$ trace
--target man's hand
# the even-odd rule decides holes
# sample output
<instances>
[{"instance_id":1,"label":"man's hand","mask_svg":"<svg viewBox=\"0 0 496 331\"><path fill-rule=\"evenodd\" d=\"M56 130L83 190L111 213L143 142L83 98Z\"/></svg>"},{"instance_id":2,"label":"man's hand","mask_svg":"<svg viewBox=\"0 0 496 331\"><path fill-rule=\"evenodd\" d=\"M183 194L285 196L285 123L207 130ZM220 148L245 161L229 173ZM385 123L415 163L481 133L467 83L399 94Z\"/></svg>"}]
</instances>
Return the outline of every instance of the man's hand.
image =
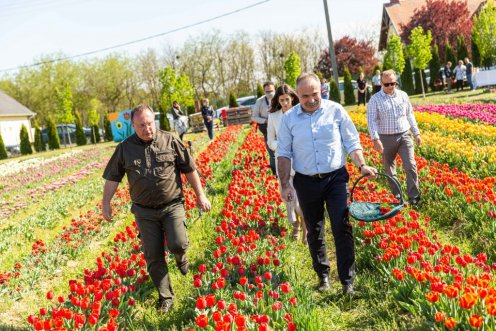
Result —
<instances>
[{"instance_id":1,"label":"man's hand","mask_svg":"<svg viewBox=\"0 0 496 331\"><path fill-rule=\"evenodd\" d=\"M376 168L365 165L361 167L361 175L365 175L370 176L370 177L375 179L377 176L377 170Z\"/></svg>"},{"instance_id":2,"label":"man's hand","mask_svg":"<svg viewBox=\"0 0 496 331\"><path fill-rule=\"evenodd\" d=\"M384 150L382 143L380 140L381 139L375 139L377 140L373 140L373 143L374 147L373 145L374 150L375 150L380 153L382 154Z\"/></svg>"},{"instance_id":3,"label":"man's hand","mask_svg":"<svg viewBox=\"0 0 496 331\"><path fill-rule=\"evenodd\" d=\"M202 211L203 211L207 212L211 210L211 204L209 200L207 199L205 195L203 195L197 198L197 207Z\"/></svg>"},{"instance_id":4,"label":"man's hand","mask_svg":"<svg viewBox=\"0 0 496 331\"><path fill-rule=\"evenodd\" d=\"M415 137L415 142L417 146L420 146L422 142L422 140L420 134L416 136Z\"/></svg>"},{"instance_id":5,"label":"man's hand","mask_svg":"<svg viewBox=\"0 0 496 331\"><path fill-rule=\"evenodd\" d=\"M290 202L294 200L295 200L296 194L295 190L289 185L285 186L281 186L280 193L281 197L284 202Z\"/></svg>"},{"instance_id":6,"label":"man's hand","mask_svg":"<svg viewBox=\"0 0 496 331\"><path fill-rule=\"evenodd\" d=\"M112 208L110 202L102 202L102 214L105 220L110 221L112 221Z\"/></svg>"}]
</instances>

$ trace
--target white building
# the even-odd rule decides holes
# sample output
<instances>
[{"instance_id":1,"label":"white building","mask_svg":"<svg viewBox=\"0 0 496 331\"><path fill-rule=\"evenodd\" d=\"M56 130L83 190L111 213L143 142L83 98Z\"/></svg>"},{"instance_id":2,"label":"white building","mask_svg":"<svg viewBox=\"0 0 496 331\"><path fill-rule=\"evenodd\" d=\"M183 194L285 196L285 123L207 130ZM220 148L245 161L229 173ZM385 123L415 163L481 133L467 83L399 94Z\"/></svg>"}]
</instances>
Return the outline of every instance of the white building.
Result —
<instances>
[{"instance_id":1,"label":"white building","mask_svg":"<svg viewBox=\"0 0 496 331\"><path fill-rule=\"evenodd\" d=\"M23 124L26 126L31 142L34 141L30 119L36 115L36 114L0 90L0 132L6 147L20 145L20 131Z\"/></svg>"}]
</instances>

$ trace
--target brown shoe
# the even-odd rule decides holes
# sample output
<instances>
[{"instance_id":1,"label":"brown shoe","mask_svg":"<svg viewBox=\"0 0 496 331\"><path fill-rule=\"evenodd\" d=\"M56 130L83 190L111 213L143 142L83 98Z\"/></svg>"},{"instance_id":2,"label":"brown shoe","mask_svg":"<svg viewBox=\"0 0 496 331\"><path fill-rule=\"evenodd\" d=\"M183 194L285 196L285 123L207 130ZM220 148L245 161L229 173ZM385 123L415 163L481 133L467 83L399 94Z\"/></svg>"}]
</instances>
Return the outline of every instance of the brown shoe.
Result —
<instances>
[{"instance_id":1,"label":"brown shoe","mask_svg":"<svg viewBox=\"0 0 496 331\"><path fill-rule=\"evenodd\" d=\"M186 253L183 254L175 255L176 264L180 271L182 275L186 275L188 272L188 260L186 254Z\"/></svg>"}]
</instances>

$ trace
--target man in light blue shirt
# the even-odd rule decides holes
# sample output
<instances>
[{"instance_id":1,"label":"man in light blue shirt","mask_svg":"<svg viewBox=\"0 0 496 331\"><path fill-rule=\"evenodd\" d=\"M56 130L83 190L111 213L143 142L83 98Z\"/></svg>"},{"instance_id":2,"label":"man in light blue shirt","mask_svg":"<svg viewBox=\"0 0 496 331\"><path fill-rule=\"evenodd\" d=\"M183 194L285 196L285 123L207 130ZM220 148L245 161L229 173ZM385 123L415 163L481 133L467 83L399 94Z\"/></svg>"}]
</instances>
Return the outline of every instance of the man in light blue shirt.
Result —
<instances>
[{"instance_id":1,"label":"man in light blue shirt","mask_svg":"<svg viewBox=\"0 0 496 331\"><path fill-rule=\"evenodd\" d=\"M363 175L375 176L377 170L366 165L363 155L358 133L348 114L341 105L329 100L322 100L319 79L315 74L305 73L298 77L295 89L301 103L284 114L278 133L278 166L281 185L281 196L284 201L291 201L296 193L302 209L308 231L307 238L314 269L319 277L318 290L322 292L330 288L329 280L330 264L327 256L324 236L325 232L324 203L327 207L336 248L338 274L343 288L343 294L353 294L354 266L354 243L351 227L348 221L347 186L349 175L345 167L347 153ZM296 172L293 181L295 193L289 184L291 158L293 162L293 168Z\"/></svg>"}]
</instances>

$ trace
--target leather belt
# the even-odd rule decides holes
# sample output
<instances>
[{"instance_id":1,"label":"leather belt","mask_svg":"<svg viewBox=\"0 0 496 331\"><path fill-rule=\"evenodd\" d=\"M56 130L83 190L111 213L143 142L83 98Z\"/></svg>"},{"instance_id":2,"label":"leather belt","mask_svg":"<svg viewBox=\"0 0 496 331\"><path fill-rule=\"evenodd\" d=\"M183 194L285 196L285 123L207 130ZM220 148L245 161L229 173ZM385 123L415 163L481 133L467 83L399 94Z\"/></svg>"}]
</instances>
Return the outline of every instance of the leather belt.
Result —
<instances>
[{"instance_id":1,"label":"leather belt","mask_svg":"<svg viewBox=\"0 0 496 331\"><path fill-rule=\"evenodd\" d=\"M147 209L162 209L168 206L181 200L182 199L178 198L163 204L155 206L146 206L138 203L134 203L136 206Z\"/></svg>"},{"instance_id":2,"label":"leather belt","mask_svg":"<svg viewBox=\"0 0 496 331\"><path fill-rule=\"evenodd\" d=\"M299 173L296 173L299 175L305 177L321 179L326 178L331 175L331 174L335 172L334 170L333 172L325 173L320 173L312 175L307 175Z\"/></svg>"}]
</instances>

